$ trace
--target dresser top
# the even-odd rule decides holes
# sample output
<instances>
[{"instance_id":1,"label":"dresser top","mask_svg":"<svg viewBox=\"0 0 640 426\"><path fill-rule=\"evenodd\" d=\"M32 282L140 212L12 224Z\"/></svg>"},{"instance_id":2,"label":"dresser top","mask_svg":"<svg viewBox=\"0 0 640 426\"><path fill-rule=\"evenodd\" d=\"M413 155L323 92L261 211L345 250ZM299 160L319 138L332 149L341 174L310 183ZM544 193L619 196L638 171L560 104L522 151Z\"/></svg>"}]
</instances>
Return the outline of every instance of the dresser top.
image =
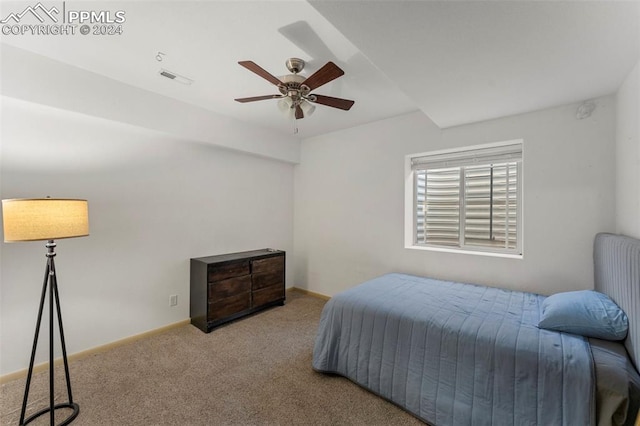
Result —
<instances>
[{"instance_id":1,"label":"dresser top","mask_svg":"<svg viewBox=\"0 0 640 426\"><path fill-rule=\"evenodd\" d=\"M278 255L282 255L286 252L280 250L272 249L268 248L266 249L254 250L250 251L240 252L195 258L190 259L193 261L196 261L209 264L210 263L216 263L232 261L260 257L268 257Z\"/></svg>"}]
</instances>

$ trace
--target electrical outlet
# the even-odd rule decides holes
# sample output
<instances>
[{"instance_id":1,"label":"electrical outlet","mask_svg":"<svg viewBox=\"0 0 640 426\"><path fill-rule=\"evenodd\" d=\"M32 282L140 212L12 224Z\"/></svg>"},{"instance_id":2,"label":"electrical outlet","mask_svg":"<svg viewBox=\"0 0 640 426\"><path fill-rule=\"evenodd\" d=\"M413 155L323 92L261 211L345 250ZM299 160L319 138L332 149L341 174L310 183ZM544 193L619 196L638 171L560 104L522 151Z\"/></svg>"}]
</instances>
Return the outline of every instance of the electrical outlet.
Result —
<instances>
[{"instance_id":1,"label":"electrical outlet","mask_svg":"<svg viewBox=\"0 0 640 426\"><path fill-rule=\"evenodd\" d=\"M170 295L170 306L177 306L178 304L178 296L176 295Z\"/></svg>"}]
</instances>

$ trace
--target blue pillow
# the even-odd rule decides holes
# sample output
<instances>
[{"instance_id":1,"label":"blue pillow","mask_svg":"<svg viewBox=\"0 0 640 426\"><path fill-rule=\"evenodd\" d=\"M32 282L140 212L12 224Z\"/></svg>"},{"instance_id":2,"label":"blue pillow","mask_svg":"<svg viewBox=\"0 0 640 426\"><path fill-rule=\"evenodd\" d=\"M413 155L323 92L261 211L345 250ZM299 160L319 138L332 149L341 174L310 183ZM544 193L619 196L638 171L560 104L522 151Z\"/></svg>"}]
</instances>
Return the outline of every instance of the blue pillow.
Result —
<instances>
[{"instance_id":1,"label":"blue pillow","mask_svg":"<svg viewBox=\"0 0 640 426\"><path fill-rule=\"evenodd\" d=\"M571 333L608 340L621 340L626 337L628 329L628 319L623 310L605 294L590 290L557 293L548 297L543 301L541 316L538 327L546 329Z\"/></svg>"}]
</instances>

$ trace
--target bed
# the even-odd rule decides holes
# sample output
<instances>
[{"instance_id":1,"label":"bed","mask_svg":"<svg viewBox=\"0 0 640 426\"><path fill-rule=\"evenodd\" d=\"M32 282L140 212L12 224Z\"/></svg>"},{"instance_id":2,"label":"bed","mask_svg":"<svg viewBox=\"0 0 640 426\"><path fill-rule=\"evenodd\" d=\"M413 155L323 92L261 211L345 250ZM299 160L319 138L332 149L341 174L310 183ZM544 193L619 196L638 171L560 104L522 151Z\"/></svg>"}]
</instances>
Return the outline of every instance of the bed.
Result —
<instances>
[{"instance_id":1,"label":"bed","mask_svg":"<svg viewBox=\"0 0 640 426\"><path fill-rule=\"evenodd\" d=\"M640 381L637 371L640 348L640 240L612 234L597 234L594 246L595 291L545 296L490 287L444 281L395 273L376 278L336 295L324 307L313 352L313 368L319 372L341 375L403 408L427 423L438 426L461 425L633 425L638 412ZM579 316L566 321L566 305L587 296L598 300L577 309ZM604 321L598 316L596 325L583 323L583 318L592 321L601 301L607 316Z\"/></svg>"}]
</instances>

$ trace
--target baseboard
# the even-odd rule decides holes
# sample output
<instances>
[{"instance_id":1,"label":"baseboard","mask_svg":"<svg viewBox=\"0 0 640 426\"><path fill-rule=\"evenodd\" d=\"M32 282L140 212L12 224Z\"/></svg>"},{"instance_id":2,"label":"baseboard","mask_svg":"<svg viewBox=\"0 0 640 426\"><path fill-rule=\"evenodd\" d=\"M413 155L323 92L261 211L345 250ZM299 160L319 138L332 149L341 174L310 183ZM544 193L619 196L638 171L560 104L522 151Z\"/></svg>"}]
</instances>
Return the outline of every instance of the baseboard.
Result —
<instances>
[{"instance_id":1,"label":"baseboard","mask_svg":"<svg viewBox=\"0 0 640 426\"><path fill-rule=\"evenodd\" d=\"M150 337L180 327L190 324L190 319L186 319L181 321L135 335L131 336L112 342L72 354L67 357L69 362L79 360L123 345ZM16 379L26 378L28 371L28 369L19 370L15 372L0 376L0 385ZM33 372L35 373L47 370L50 363L46 362L34 366ZM54 366L62 365L62 358L54 359Z\"/></svg>"},{"instance_id":2,"label":"baseboard","mask_svg":"<svg viewBox=\"0 0 640 426\"><path fill-rule=\"evenodd\" d=\"M310 291L305 289L301 289L296 287L292 287L287 290L293 291L307 295L318 298L323 300L327 300L327 301L332 298L331 297L326 295Z\"/></svg>"}]
</instances>

